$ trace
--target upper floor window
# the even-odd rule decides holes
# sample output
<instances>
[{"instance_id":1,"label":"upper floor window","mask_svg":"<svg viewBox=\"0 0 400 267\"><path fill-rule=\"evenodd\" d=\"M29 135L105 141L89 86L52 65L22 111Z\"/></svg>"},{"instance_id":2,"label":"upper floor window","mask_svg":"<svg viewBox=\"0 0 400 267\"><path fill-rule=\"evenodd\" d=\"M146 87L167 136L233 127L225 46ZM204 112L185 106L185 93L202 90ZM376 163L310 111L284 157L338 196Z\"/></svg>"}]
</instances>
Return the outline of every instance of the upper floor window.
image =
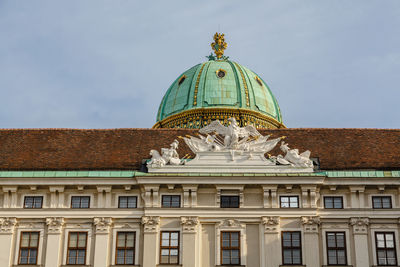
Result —
<instances>
[{"instance_id":1,"label":"upper floor window","mask_svg":"<svg viewBox=\"0 0 400 267\"><path fill-rule=\"evenodd\" d=\"M374 196L372 197L373 207L375 209L391 209L392 207L392 205L391 196Z\"/></svg>"},{"instance_id":2,"label":"upper floor window","mask_svg":"<svg viewBox=\"0 0 400 267\"><path fill-rule=\"evenodd\" d=\"M67 259L67 265L84 265L86 261L87 239L87 232L69 232L68 242Z\"/></svg>"},{"instance_id":3,"label":"upper floor window","mask_svg":"<svg viewBox=\"0 0 400 267\"><path fill-rule=\"evenodd\" d=\"M280 196L280 207L283 208L299 208L299 197L297 196Z\"/></svg>"},{"instance_id":4,"label":"upper floor window","mask_svg":"<svg viewBox=\"0 0 400 267\"><path fill-rule=\"evenodd\" d=\"M71 208L89 208L90 206L90 197L88 196L72 196L71 201Z\"/></svg>"},{"instance_id":5,"label":"upper floor window","mask_svg":"<svg viewBox=\"0 0 400 267\"><path fill-rule=\"evenodd\" d=\"M179 232L177 231L162 231L161 234L160 255L160 264L179 264Z\"/></svg>"},{"instance_id":6,"label":"upper floor window","mask_svg":"<svg viewBox=\"0 0 400 267\"><path fill-rule=\"evenodd\" d=\"M302 263L302 258L301 253L302 255L301 246L301 233L299 232L282 232L282 252L283 264L286 265L301 265Z\"/></svg>"},{"instance_id":7,"label":"upper floor window","mask_svg":"<svg viewBox=\"0 0 400 267\"><path fill-rule=\"evenodd\" d=\"M327 209L343 209L343 197L339 196L327 196L325 197L324 198L324 208Z\"/></svg>"},{"instance_id":8,"label":"upper floor window","mask_svg":"<svg viewBox=\"0 0 400 267\"><path fill-rule=\"evenodd\" d=\"M397 266L397 260L395 242L395 237L393 232L377 232L375 233L376 243L376 244L377 265L384 266Z\"/></svg>"},{"instance_id":9,"label":"upper floor window","mask_svg":"<svg viewBox=\"0 0 400 267\"><path fill-rule=\"evenodd\" d=\"M38 209L42 208L43 198L43 196L25 196L24 201L24 208L29 208Z\"/></svg>"},{"instance_id":10,"label":"upper floor window","mask_svg":"<svg viewBox=\"0 0 400 267\"><path fill-rule=\"evenodd\" d=\"M163 195L162 198L162 207L171 208L179 208L180 206L180 195Z\"/></svg>"},{"instance_id":11,"label":"upper floor window","mask_svg":"<svg viewBox=\"0 0 400 267\"><path fill-rule=\"evenodd\" d=\"M347 265L346 248L345 233L343 232L327 232L326 235L327 250L328 260L328 265Z\"/></svg>"},{"instance_id":12,"label":"upper floor window","mask_svg":"<svg viewBox=\"0 0 400 267\"><path fill-rule=\"evenodd\" d=\"M240 203L239 200L239 196L221 196L220 201L220 207L223 208L239 208Z\"/></svg>"},{"instance_id":13,"label":"upper floor window","mask_svg":"<svg viewBox=\"0 0 400 267\"><path fill-rule=\"evenodd\" d=\"M137 197L135 196L120 196L118 199L118 208L137 208Z\"/></svg>"},{"instance_id":14,"label":"upper floor window","mask_svg":"<svg viewBox=\"0 0 400 267\"><path fill-rule=\"evenodd\" d=\"M221 265L240 265L240 232L236 231L232 232L233 231L223 231L225 232L221 232Z\"/></svg>"},{"instance_id":15,"label":"upper floor window","mask_svg":"<svg viewBox=\"0 0 400 267\"><path fill-rule=\"evenodd\" d=\"M19 251L19 264L22 265L36 265L37 263L38 248L39 240L39 232L21 232L20 246Z\"/></svg>"},{"instance_id":16,"label":"upper floor window","mask_svg":"<svg viewBox=\"0 0 400 267\"><path fill-rule=\"evenodd\" d=\"M117 234L116 257L116 264L119 265L134 265L135 259L135 232L118 232Z\"/></svg>"}]
</instances>

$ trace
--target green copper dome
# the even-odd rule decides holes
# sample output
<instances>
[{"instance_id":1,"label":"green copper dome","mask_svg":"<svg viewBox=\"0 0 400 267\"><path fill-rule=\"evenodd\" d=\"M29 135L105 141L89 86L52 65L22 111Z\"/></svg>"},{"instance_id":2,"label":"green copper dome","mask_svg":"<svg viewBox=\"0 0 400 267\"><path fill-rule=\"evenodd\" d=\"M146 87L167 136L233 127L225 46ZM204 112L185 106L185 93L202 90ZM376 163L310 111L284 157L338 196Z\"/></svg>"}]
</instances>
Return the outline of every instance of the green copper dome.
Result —
<instances>
[{"instance_id":1,"label":"green copper dome","mask_svg":"<svg viewBox=\"0 0 400 267\"><path fill-rule=\"evenodd\" d=\"M224 120L231 116L235 116L242 125L252 124L261 128L280 128L284 127L279 107L277 101L267 85L257 74L245 67L235 62L227 60L212 60L195 66L186 71L176 79L167 91L162 100L158 112L155 128L198 128L202 127L214 119ZM224 111L229 112L224 115Z\"/></svg>"}]
</instances>

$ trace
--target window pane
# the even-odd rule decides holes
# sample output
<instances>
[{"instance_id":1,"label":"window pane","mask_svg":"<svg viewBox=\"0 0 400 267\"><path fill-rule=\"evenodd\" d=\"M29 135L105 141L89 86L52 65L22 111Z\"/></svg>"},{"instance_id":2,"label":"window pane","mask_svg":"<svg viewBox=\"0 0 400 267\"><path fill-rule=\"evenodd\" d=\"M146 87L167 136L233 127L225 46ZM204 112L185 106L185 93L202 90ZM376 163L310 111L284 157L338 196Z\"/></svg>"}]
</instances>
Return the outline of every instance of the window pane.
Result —
<instances>
[{"instance_id":1,"label":"window pane","mask_svg":"<svg viewBox=\"0 0 400 267\"><path fill-rule=\"evenodd\" d=\"M239 250L231 250L231 264L239 264L240 260Z\"/></svg>"},{"instance_id":2,"label":"window pane","mask_svg":"<svg viewBox=\"0 0 400 267\"><path fill-rule=\"evenodd\" d=\"M86 254L85 250L79 250L78 253L77 264L83 264L81 265L85 264L84 259L85 261L85 254Z\"/></svg>"},{"instance_id":3,"label":"window pane","mask_svg":"<svg viewBox=\"0 0 400 267\"><path fill-rule=\"evenodd\" d=\"M89 208L89 197L82 197L81 200L81 208Z\"/></svg>"},{"instance_id":4,"label":"window pane","mask_svg":"<svg viewBox=\"0 0 400 267\"><path fill-rule=\"evenodd\" d=\"M42 206L42 197L35 197L34 200L34 208L41 208Z\"/></svg>"},{"instance_id":5,"label":"window pane","mask_svg":"<svg viewBox=\"0 0 400 267\"><path fill-rule=\"evenodd\" d=\"M162 206L166 207L170 207L171 197L172 196L163 196L162 199Z\"/></svg>"},{"instance_id":6,"label":"window pane","mask_svg":"<svg viewBox=\"0 0 400 267\"><path fill-rule=\"evenodd\" d=\"M327 235L328 247L330 248L332 248L336 247L336 241L335 234L333 233L328 233Z\"/></svg>"},{"instance_id":7,"label":"window pane","mask_svg":"<svg viewBox=\"0 0 400 267\"><path fill-rule=\"evenodd\" d=\"M70 264L76 264L75 262L77 254L77 251L75 250L69 250L68 258L67 263Z\"/></svg>"},{"instance_id":8,"label":"window pane","mask_svg":"<svg viewBox=\"0 0 400 267\"><path fill-rule=\"evenodd\" d=\"M162 249L161 251L161 255L165 256L168 255L169 255L169 249Z\"/></svg>"},{"instance_id":9,"label":"window pane","mask_svg":"<svg viewBox=\"0 0 400 267\"><path fill-rule=\"evenodd\" d=\"M337 264L337 262L336 251L334 250L328 250L328 264Z\"/></svg>"},{"instance_id":10,"label":"window pane","mask_svg":"<svg viewBox=\"0 0 400 267\"><path fill-rule=\"evenodd\" d=\"M326 197L324 198L325 204L325 208L333 208L333 198L331 197Z\"/></svg>"},{"instance_id":11,"label":"window pane","mask_svg":"<svg viewBox=\"0 0 400 267\"><path fill-rule=\"evenodd\" d=\"M344 237L344 233L337 233L336 235L337 247L340 248L346 247L345 246L344 240L345 241Z\"/></svg>"},{"instance_id":12,"label":"window pane","mask_svg":"<svg viewBox=\"0 0 400 267\"><path fill-rule=\"evenodd\" d=\"M230 264L230 250L222 250L222 264Z\"/></svg>"},{"instance_id":13,"label":"window pane","mask_svg":"<svg viewBox=\"0 0 400 267\"><path fill-rule=\"evenodd\" d=\"M125 251L123 250L117 250L117 264L124 264L124 259Z\"/></svg>"},{"instance_id":14,"label":"window pane","mask_svg":"<svg viewBox=\"0 0 400 267\"><path fill-rule=\"evenodd\" d=\"M176 239L171 239L171 241L170 246L173 247L177 247L178 245L178 240Z\"/></svg>"},{"instance_id":15,"label":"window pane","mask_svg":"<svg viewBox=\"0 0 400 267\"><path fill-rule=\"evenodd\" d=\"M177 264L178 262L178 256L170 256L170 263L173 264Z\"/></svg>"},{"instance_id":16,"label":"window pane","mask_svg":"<svg viewBox=\"0 0 400 267\"><path fill-rule=\"evenodd\" d=\"M28 264L28 257L29 253L28 249L21 249L20 252L20 264Z\"/></svg>"},{"instance_id":17,"label":"window pane","mask_svg":"<svg viewBox=\"0 0 400 267\"><path fill-rule=\"evenodd\" d=\"M171 235L171 239L176 240L178 239L178 233L176 232L172 232Z\"/></svg>"},{"instance_id":18,"label":"window pane","mask_svg":"<svg viewBox=\"0 0 400 267\"><path fill-rule=\"evenodd\" d=\"M289 206L289 198L287 197L281 197L280 200L282 209L283 208L288 208Z\"/></svg>"},{"instance_id":19,"label":"window pane","mask_svg":"<svg viewBox=\"0 0 400 267\"><path fill-rule=\"evenodd\" d=\"M343 202L341 197L335 197L334 200L334 208L340 209L343 208L343 203L341 202Z\"/></svg>"},{"instance_id":20,"label":"window pane","mask_svg":"<svg viewBox=\"0 0 400 267\"><path fill-rule=\"evenodd\" d=\"M221 207L224 208L228 208L230 205L230 201L228 197L226 196L221 196Z\"/></svg>"},{"instance_id":21,"label":"window pane","mask_svg":"<svg viewBox=\"0 0 400 267\"><path fill-rule=\"evenodd\" d=\"M346 263L346 261L345 250L339 250L337 251L338 261L337 259L338 263L339 264L345 265Z\"/></svg>"},{"instance_id":22,"label":"window pane","mask_svg":"<svg viewBox=\"0 0 400 267\"><path fill-rule=\"evenodd\" d=\"M171 205L171 207L177 208L180 207L180 197L178 196L172 196Z\"/></svg>"},{"instance_id":23,"label":"window pane","mask_svg":"<svg viewBox=\"0 0 400 267\"><path fill-rule=\"evenodd\" d=\"M160 259L160 263L169 263L169 256L164 256L162 255Z\"/></svg>"},{"instance_id":24,"label":"window pane","mask_svg":"<svg viewBox=\"0 0 400 267\"><path fill-rule=\"evenodd\" d=\"M382 208L391 208L391 198L389 197L383 197L382 200Z\"/></svg>"},{"instance_id":25,"label":"window pane","mask_svg":"<svg viewBox=\"0 0 400 267\"><path fill-rule=\"evenodd\" d=\"M83 248L87 247L86 246L86 234L84 233L79 233L78 238L78 247Z\"/></svg>"},{"instance_id":26,"label":"window pane","mask_svg":"<svg viewBox=\"0 0 400 267\"><path fill-rule=\"evenodd\" d=\"M129 197L128 202L128 208L136 208L137 206L137 197L136 197L132 196L134 197Z\"/></svg>"},{"instance_id":27,"label":"window pane","mask_svg":"<svg viewBox=\"0 0 400 267\"><path fill-rule=\"evenodd\" d=\"M71 207L74 208L80 208L80 197L72 197L71 202Z\"/></svg>"},{"instance_id":28,"label":"window pane","mask_svg":"<svg viewBox=\"0 0 400 267\"><path fill-rule=\"evenodd\" d=\"M133 266L134 262L134 251L132 248L131 250L127 250L126 253L126 258L125 263L128 264L132 264Z\"/></svg>"},{"instance_id":29,"label":"window pane","mask_svg":"<svg viewBox=\"0 0 400 267\"><path fill-rule=\"evenodd\" d=\"M301 251L298 249L293 249L292 253L293 257L293 264L301 264Z\"/></svg>"},{"instance_id":30,"label":"window pane","mask_svg":"<svg viewBox=\"0 0 400 267\"><path fill-rule=\"evenodd\" d=\"M284 249L283 254L283 262L284 260L283 264L292 264L292 254L290 249Z\"/></svg>"},{"instance_id":31,"label":"window pane","mask_svg":"<svg viewBox=\"0 0 400 267\"><path fill-rule=\"evenodd\" d=\"M25 197L25 208L32 208L33 206L33 198L31 197Z\"/></svg>"},{"instance_id":32,"label":"window pane","mask_svg":"<svg viewBox=\"0 0 400 267\"><path fill-rule=\"evenodd\" d=\"M222 247L229 247L230 243L229 245L230 241L229 243L230 239L230 234L226 232L223 232L222 235Z\"/></svg>"},{"instance_id":33,"label":"window pane","mask_svg":"<svg viewBox=\"0 0 400 267\"><path fill-rule=\"evenodd\" d=\"M36 264L37 250L38 249L30 249L29 258L29 264Z\"/></svg>"},{"instance_id":34,"label":"window pane","mask_svg":"<svg viewBox=\"0 0 400 267\"><path fill-rule=\"evenodd\" d=\"M77 247L77 233L70 233L69 246L70 247Z\"/></svg>"},{"instance_id":35,"label":"window pane","mask_svg":"<svg viewBox=\"0 0 400 267\"><path fill-rule=\"evenodd\" d=\"M396 261L395 254L394 250L388 250L387 253L387 261L388 265L396 265Z\"/></svg>"},{"instance_id":36,"label":"window pane","mask_svg":"<svg viewBox=\"0 0 400 267\"><path fill-rule=\"evenodd\" d=\"M37 247L38 245L38 241L39 233L31 233L30 247Z\"/></svg>"},{"instance_id":37,"label":"window pane","mask_svg":"<svg viewBox=\"0 0 400 267\"><path fill-rule=\"evenodd\" d=\"M373 197L373 207L376 208L381 208L381 199L378 197Z\"/></svg>"},{"instance_id":38,"label":"window pane","mask_svg":"<svg viewBox=\"0 0 400 267\"><path fill-rule=\"evenodd\" d=\"M117 236L118 237L117 242L117 247L125 247L125 233L118 233Z\"/></svg>"},{"instance_id":39,"label":"window pane","mask_svg":"<svg viewBox=\"0 0 400 267\"><path fill-rule=\"evenodd\" d=\"M295 208L299 207L298 206L298 198L296 197L290 197L290 207Z\"/></svg>"},{"instance_id":40,"label":"window pane","mask_svg":"<svg viewBox=\"0 0 400 267\"><path fill-rule=\"evenodd\" d=\"M128 233L127 236L126 246L129 247L134 247L134 243L135 235L134 233Z\"/></svg>"},{"instance_id":41,"label":"window pane","mask_svg":"<svg viewBox=\"0 0 400 267\"><path fill-rule=\"evenodd\" d=\"M238 247L239 245L239 233L231 233L231 247Z\"/></svg>"},{"instance_id":42,"label":"window pane","mask_svg":"<svg viewBox=\"0 0 400 267\"><path fill-rule=\"evenodd\" d=\"M126 208L127 206L127 197L119 197L119 208Z\"/></svg>"},{"instance_id":43,"label":"window pane","mask_svg":"<svg viewBox=\"0 0 400 267\"><path fill-rule=\"evenodd\" d=\"M29 245L29 239L30 233L22 233L21 244L20 246L23 247L28 247Z\"/></svg>"},{"instance_id":44,"label":"window pane","mask_svg":"<svg viewBox=\"0 0 400 267\"><path fill-rule=\"evenodd\" d=\"M300 247L300 233L296 232L294 233L292 233L292 246L295 247Z\"/></svg>"}]
</instances>

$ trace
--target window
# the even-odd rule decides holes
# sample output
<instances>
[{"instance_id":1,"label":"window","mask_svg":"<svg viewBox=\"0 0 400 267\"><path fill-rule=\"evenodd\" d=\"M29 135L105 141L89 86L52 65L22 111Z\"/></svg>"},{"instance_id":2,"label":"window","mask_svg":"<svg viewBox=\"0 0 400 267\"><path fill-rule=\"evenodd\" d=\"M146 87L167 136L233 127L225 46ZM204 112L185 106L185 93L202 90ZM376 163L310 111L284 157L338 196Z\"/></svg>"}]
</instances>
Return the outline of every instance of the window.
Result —
<instances>
[{"instance_id":1,"label":"window","mask_svg":"<svg viewBox=\"0 0 400 267\"><path fill-rule=\"evenodd\" d=\"M36 265L37 263L38 248L39 238L39 232L21 232L20 246L19 253L19 264L22 265Z\"/></svg>"},{"instance_id":2,"label":"window","mask_svg":"<svg viewBox=\"0 0 400 267\"><path fill-rule=\"evenodd\" d=\"M375 209L391 209L392 207L391 196L374 196L372 197L373 207Z\"/></svg>"},{"instance_id":3,"label":"window","mask_svg":"<svg viewBox=\"0 0 400 267\"><path fill-rule=\"evenodd\" d=\"M280 207L283 208L299 208L299 197L297 196L280 196Z\"/></svg>"},{"instance_id":4,"label":"window","mask_svg":"<svg viewBox=\"0 0 400 267\"><path fill-rule=\"evenodd\" d=\"M86 261L87 238L87 232L70 232L69 235L68 242L67 261L67 265L84 265Z\"/></svg>"},{"instance_id":5,"label":"window","mask_svg":"<svg viewBox=\"0 0 400 267\"><path fill-rule=\"evenodd\" d=\"M221 232L221 265L240 265L240 232Z\"/></svg>"},{"instance_id":6,"label":"window","mask_svg":"<svg viewBox=\"0 0 400 267\"><path fill-rule=\"evenodd\" d=\"M239 196L221 196L220 201L220 207L223 208L239 208Z\"/></svg>"},{"instance_id":7,"label":"window","mask_svg":"<svg viewBox=\"0 0 400 267\"><path fill-rule=\"evenodd\" d=\"M394 233L392 232L377 232L375 233L376 243L377 265L386 266L397 266L397 260L395 242Z\"/></svg>"},{"instance_id":8,"label":"window","mask_svg":"<svg viewBox=\"0 0 400 267\"><path fill-rule=\"evenodd\" d=\"M161 233L160 258L160 264L179 264L179 232L177 231L162 231Z\"/></svg>"},{"instance_id":9,"label":"window","mask_svg":"<svg viewBox=\"0 0 400 267\"><path fill-rule=\"evenodd\" d=\"M137 208L137 197L135 196L120 196L119 199L118 204L118 208Z\"/></svg>"},{"instance_id":10,"label":"window","mask_svg":"<svg viewBox=\"0 0 400 267\"><path fill-rule=\"evenodd\" d=\"M179 208L180 206L180 196L178 195L163 195L162 198L162 207L171 208Z\"/></svg>"},{"instance_id":11,"label":"window","mask_svg":"<svg viewBox=\"0 0 400 267\"><path fill-rule=\"evenodd\" d=\"M343 232L327 232L326 234L327 252L328 261L328 265L347 265L346 250L346 246L345 233Z\"/></svg>"},{"instance_id":12,"label":"window","mask_svg":"<svg viewBox=\"0 0 400 267\"><path fill-rule=\"evenodd\" d=\"M90 197L88 196L72 196L71 201L71 208L89 208L90 204Z\"/></svg>"},{"instance_id":13,"label":"window","mask_svg":"<svg viewBox=\"0 0 400 267\"><path fill-rule=\"evenodd\" d=\"M343 197L332 197L328 196L330 197L324 197L324 208L327 209L343 209Z\"/></svg>"},{"instance_id":14,"label":"window","mask_svg":"<svg viewBox=\"0 0 400 267\"><path fill-rule=\"evenodd\" d=\"M42 196L26 196L24 199L24 208L30 209L28 208L34 209L38 209L42 208L43 198Z\"/></svg>"},{"instance_id":15,"label":"window","mask_svg":"<svg viewBox=\"0 0 400 267\"><path fill-rule=\"evenodd\" d=\"M301 233L299 232L282 232L282 250L283 264L286 265L300 265L302 264L301 247Z\"/></svg>"},{"instance_id":16,"label":"window","mask_svg":"<svg viewBox=\"0 0 400 267\"><path fill-rule=\"evenodd\" d=\"M119 265L134 265L135 259L135 232L118 232L117 235L116 256L116 264Z\"/></svg>"}]
</instances>

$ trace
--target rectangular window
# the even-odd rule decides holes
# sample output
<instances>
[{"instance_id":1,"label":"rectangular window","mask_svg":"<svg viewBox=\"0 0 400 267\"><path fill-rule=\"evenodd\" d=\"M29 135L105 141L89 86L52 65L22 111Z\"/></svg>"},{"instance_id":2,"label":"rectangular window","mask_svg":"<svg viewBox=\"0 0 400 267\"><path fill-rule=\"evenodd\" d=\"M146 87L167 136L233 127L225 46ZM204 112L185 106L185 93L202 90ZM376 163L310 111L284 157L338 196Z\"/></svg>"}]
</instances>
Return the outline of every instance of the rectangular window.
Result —
<instances>
[{"instance_id":1,"label":"rectangular window","mask_svg":"<svg viewBox=\"0 0 400 267\"><path fill-rule=\"evenodd\" d=\"M240 232L235 231L237 232L221 232L221 265L240 265Z\"/></svg>"},{"instance_id":2,"label":"rectangular window","mask_svg":"<svg viewBox=\"0 0 400 267\"><path fill-rule=\"evenodd\" d=\"M282 252L283 264L286 265L301 265L302 263L301 238L301 232L282 232Z\"/></svg>"},{"instance_id":3,"label":"rectangular window","mask_svg":"<svg viewBox=\"0 0 400 267\"><path fill-rule=\"evenodd\" d=\"M85 265L86 260L87 240L87 232L69 232L68 244L67 257L67 265Z\"/></svg>"},{"instance_id":4,"label":"rectangular window","mask_svg":"<svg viewBox=\"0 0 400 267\"><path fill-rule=\"evenodd\" d=\"M180 206L180 195L163 195L162 198L162 207L169 208L179 208Z\"/></svg>"},{"instance_id":5,"label":"rectangular window","mask_svg":"<svg viewBox=\"0 0 400 267\"><path fill-rule=\"evenodd\" d=\"M280 196L280 207L283 208L299 208L299 197L297 196Z\"/></svg>"},{"instance_id":6,"label":"rectangular window","mask_svg":"<svg viewBox=\"0 0 400 267\"><path fill-rule=\"evenodd\" d=\"M38 248L39 240L39 232L21 232L20 246L19 253L19 264L22 265L36 265L37 263Z\"/></svg>"},{"instance_id":7,"label":"rectangular window","mask_svg":"<svg viewBox=\"0 0 400 267\"><path fill-rule=\"evenodd\" d=\"M179 232L177 231L162 231L161 234L160 255L160 264L179 264Z\"/></svg>"},{"instance_id":8,"label":"rectangular window","mask_svg":"<svg viewBox=\"0 0 400 267\"><path fill-rule=\"evenodd\" d=\"M137 208L137 197L135 196L120 196L119 199L118 204L118 208Z\"/></svg>"},{"instance_id":9,"label":"rectangular window","mask_svg":"<svg viewBox=\"0 0 400 267\"><path fill-rule=\"evenodd\" d=\"M391 209L392 207L392 205L391 196L374 196L372 197L373 207L375 209Z\"/></svg>"},{"instance_id":10,"label":"rectangular window","mask_svg":"<svg viewBox=\"0 0 400 267\"><path fill-rule=\"evenodd\" d=\"M24 201L24 208L31 209L38 209L42 208L43 198L43 196L25 196Z\"/></svg>"},{"instance_id":11,"label":"rectangular window","mask_svg":"<svg viewBox=\"0 0 400 267\"><path fill-rule=\"evenodd\" d=\"M324 197L324 208L327 209L343 209L343 197L339 196L341 197L326 196L328 197Z\"/></svg>"},{"instance_id":12,"label":"rectangular window","mask_svg":"<svg viewBox=\"0 0 400 267\"><path fill-rule=\"evenodd\" d=\"M88 196L72 196L71 199L71 208L89 208L90 206L90 197Z\"/></svg>"},{"instance_id":13,"label":"rectangular window","mask_svg":"<svg viewBox=\"0 0 400 267\"><path fill-rule=\"evenodd\" d=\"M118 232L117 235L116 256L116 265L134 265L135 261L135 238L136 240L135 232Z\"/></svg>"},{"instance_id":14,"label":"rectangular window","mask_svg":"<svg viewBox=\"0 0 400 267\"><path fill-rule=\"evenodd\" d=\"M397 260L395 242L395 237L393 232L377 232L375 233L376 245L377 265L384 266L397 266Z\"/></svg>"},{"instance_id":15,"label":"rectangular window","mask_svg":"<svg viewBox=\"0 0 400 267\"><path fill-rule=\"evenodd\" d=\"M328 265L347 265L346 248L345 232L327 232L326 235L327 253L328 261Z\"/></svg>"},{"instance_id":16,"label":"rectangular window","mask_svg":"<svg viewBox=\"0 0 400 267\"><path fill-rule=\"evenodd\" d=\"M239 196L221 196L220 201L220 207L223 208L239 208Z\"/></svg>"}]
</instances>

